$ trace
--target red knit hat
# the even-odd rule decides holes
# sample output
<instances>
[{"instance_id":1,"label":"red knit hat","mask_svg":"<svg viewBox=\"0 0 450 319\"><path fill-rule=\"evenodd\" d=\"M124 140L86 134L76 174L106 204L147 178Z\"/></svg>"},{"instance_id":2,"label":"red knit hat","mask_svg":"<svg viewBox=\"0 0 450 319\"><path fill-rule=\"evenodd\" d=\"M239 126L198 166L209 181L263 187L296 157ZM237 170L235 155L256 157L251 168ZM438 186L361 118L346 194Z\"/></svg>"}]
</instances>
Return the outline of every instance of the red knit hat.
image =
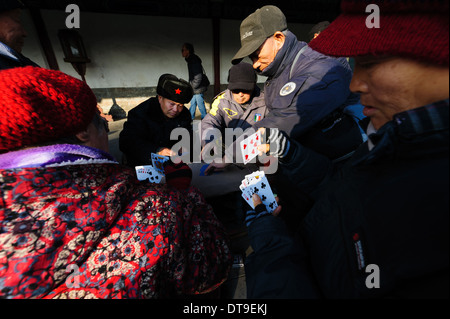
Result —
<instances>
[{"instance_id":1,"label":"red knit hat","mask_svg":"<svg viewBox=\"0 0 450 319\"><path fill-rule=\"evenodd\" d=\"M377 56L381 55L404 56L431 63L445 66L449 66L449 0L343 0L341 4L342 14L325 30L314 40L309 45L313 49L327 55L349 57L369 55ZM367 5L374 4L378 6L380 13L379 28L369 28L366 24L366 20L371 21L371 16L376 12Z\"/></svg>"},{"instance_id":2,"label":"red knit hat","mask_svg":"<svg viewBox=\"0 0 450 319\"><path fill-rule=\"evenodd\" d=\"M37 145L73 135L87 128L97 110L97 100L91 89L83 82L61 72L34 67L26 67L24 68L16 68L0 71L0 153L2 153L29 146Z\"/></svg>"}]
</instances>

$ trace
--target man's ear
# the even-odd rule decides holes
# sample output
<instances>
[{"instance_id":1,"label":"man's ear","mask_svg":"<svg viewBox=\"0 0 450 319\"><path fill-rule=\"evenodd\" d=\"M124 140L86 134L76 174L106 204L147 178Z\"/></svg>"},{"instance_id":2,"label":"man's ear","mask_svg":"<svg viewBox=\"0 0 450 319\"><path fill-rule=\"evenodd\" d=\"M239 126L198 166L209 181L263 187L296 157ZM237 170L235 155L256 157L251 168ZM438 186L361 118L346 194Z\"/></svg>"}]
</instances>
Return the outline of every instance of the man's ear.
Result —
<instances>
[{"instance_id":1,"label":"man's ear","mask_svg":"<svg viewBox=\"0 0 450 319\"><path fill-rule=\"evenodd\" d=\"M76 134L76 136L81 142L86 143L90 140L90 133L88 129L86 129Z\"/></svg>"},{"instance_id":2,"label":"man's ear","mask_svg":"<svg viewBox=\"0 0 450 319\"><path fill-rule=\"evenodd\" d=\"M275 40L277 50L280 50L283 46L285 42L286 37L283 32L277 31L274 35L274 42Z\"/></svg>"}]
</instances>

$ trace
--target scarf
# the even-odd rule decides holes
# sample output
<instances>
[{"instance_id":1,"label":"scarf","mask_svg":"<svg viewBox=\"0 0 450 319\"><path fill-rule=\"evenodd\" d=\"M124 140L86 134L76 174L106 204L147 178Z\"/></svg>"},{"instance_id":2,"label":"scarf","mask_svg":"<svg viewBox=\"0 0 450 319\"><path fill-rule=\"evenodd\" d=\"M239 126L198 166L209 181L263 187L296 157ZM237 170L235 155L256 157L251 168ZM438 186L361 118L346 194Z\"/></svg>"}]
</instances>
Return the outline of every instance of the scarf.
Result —
<instances>
[{"instance_id":1,"label":"scarf","mask_svg":"<svg viewBox=\"0 0 450 319\"><path fill-rule=\"evenodd\" d=\"M78 165L100 163L118 164L111 155L101 150L81 145L63 144L59 144L49 146L33 148L12 152L0 155L0 169L9 169L43 167L50 167L72 165Z\"/></svg>"}]
</instances>

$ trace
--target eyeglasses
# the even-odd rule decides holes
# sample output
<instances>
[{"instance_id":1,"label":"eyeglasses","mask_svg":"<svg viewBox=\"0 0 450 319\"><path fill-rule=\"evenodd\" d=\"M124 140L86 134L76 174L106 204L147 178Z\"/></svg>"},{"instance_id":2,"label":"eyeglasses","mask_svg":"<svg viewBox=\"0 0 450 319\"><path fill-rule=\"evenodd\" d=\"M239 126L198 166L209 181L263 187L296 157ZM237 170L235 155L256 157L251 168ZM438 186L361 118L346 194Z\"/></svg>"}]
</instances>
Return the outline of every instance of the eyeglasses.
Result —
<instances>
[{"instance_id":1,"label":"eyeglasses","mask_svg":"<svg viewBox=\"0 0 450 319\"><path fill-rule=\"evenodd\" d=\"M244 90L240 89L236 89L231 91L233 92L231 93L236 94L242 93L245 94L250 94L253 92L250 90Z\"/></svg>"}]
</instances>

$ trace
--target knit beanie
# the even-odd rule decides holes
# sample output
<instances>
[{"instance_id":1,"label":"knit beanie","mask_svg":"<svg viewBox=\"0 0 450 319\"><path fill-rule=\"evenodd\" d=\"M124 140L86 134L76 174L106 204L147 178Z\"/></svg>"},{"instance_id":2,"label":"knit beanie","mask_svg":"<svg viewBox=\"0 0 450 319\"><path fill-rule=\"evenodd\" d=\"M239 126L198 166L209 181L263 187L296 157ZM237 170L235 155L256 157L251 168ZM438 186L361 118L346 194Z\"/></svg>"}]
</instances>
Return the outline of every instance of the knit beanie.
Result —
<instances>
[{"instance_id":1,"label":"knit beanie","mask_svg":"<svg viewBox=\"0 0 450 319\"><path fill-rule=\"evenodd\" d=\"M172 186L180 190L185 190L190 186L192 178L192 171L189 166L182 162L175 164L170 160L164 163L164 171L167 184Z\"/></svg>"},{"instance_id":2,"label":"knit beanie","mask_svg":"<svg viewBox=\"0 0 450 319\"><path fill-rule=\"evenodd\" d=\"M444 66L449 66L449 1L437 0L343 0L341 4L342 14L314 40L309 45L313 49L327 55L345 57L351 57L368 55L375 56L385 55L407 57L421 61ZM375 24L378 8L379 10L379 25Z\"/></svg>"},{"instance_id":3,"label":"knit beanie","mask_svg":"<svg viewBox=\"0 0 450 319\"><path fill-rule=\"evenodd\" d=\"M309 40L310 41L314 39L315 34L320 33L326 29L330 24L330 22L328 21L323 21L319 23L315 25L314 25L308 34Z\"/></svg>"},{"instance_id":4,"label":"knit beanie","mask_svg":"<svg viewBox=\"0 0 450 319\"><path fill-rule=\"evenodd\" d=\"M229 71L228 82L228 89L232 91L237 90L253 91L255 87L257 80L257 75L251 64L242 62L231 67Z\"/></svg>"},{"instance_id":5,"label":"knit beanie","mask_svg":"<svg viewBox=\"0 0 450 319\"><path fill-rule=\"evenodd\" d=\"M97 111L97 99L87 84L61 72L37 67L26 67L22 68L16 68L0 71L0 154L25 147L38 145L53 141L60 138L72 136L88 127Z\"/></svg>"}]
</instances>

